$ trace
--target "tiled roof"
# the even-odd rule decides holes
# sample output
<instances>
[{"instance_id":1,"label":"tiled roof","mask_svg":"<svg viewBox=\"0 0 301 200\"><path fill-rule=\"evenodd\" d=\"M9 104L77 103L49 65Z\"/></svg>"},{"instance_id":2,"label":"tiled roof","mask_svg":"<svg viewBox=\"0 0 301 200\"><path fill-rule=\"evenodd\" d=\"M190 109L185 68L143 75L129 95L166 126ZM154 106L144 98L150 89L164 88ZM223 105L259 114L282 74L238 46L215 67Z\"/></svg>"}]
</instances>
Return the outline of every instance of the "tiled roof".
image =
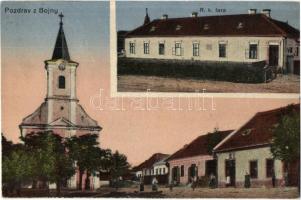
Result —
<instances>
[{"instance_id":1,"label":"tiled roof","mask_svg":"<svg viewBox=\"0 0 301 200\"><path fill-rule=\"evenodd\" d=\"M137 171L147 168L151 168L153 165L154 164L159 161L169 156L168 154L156 153L154 154L148 159L144 161L144 162L137 166L133 168L133 171Z\"/></svg>"},{"instance_id":2,"label":"tiled roof","mask_svg":"<svg viewBox=\"0 0 301 200\"><path fill-rule=\"evenodd\" d=\"M149 23L139 27L128 33L126 37L153 37L158 36L162 37L175 36L284 36L296 38L299 38L299 31L286 23L275 20L268 17L263 14L240 14L238 15L230 15L210 16L194 17L178 18L160 19L156 19Z\"/></svg>"},{"instance_id":3,"label":"tiled roof","mask_svg":"<svg viewBox=\"0 0 301 200\"><path fill-rule=\"evenodd\" d=\"M272 129L280 120L283 115L287 114L293 110L299 113L300 111L300 104L296 104L289 106L280 108L268 111L258 113L253 117L245 124L235 132L223 141L215 148L215 152L227 151L237 149L252 148L256 147L270 144L273 136Z\"/></svg>"},{"instance_id":4,"label":"tiled roof","mask_svg":"<svg viewBox=\"0 0 301 200\"><path fill-rule=\"evenodd\" d=\"M202 135L197 138L190 143L191 144L186 145L181 149L177 151L168 158L168 161L176 159L178 159L196 156L203 155L210 155L208 151L208 143L210 134L206 134L207 135ZM211 134L219 134L220 136L220 141L222 140L232 132L234 131L232 130L229 130L225 131L219 131Z\"/></svg>"}]
</instances>

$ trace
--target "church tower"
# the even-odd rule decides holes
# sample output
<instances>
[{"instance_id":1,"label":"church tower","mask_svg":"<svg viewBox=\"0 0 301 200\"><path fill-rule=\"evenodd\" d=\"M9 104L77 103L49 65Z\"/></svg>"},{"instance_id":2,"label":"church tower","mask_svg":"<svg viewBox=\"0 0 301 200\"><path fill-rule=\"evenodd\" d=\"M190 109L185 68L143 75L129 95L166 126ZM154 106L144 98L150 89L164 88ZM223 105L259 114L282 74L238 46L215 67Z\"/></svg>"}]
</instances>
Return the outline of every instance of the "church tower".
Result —
<instances>
[{"instance_id":1,"label":"church tower","mask_svg":"<svg viewBox=\"0 0 301 200\"><path fill-rule=\"evenodd\" d=\"M63 137L69 137L75 135L80 135L92 133L99 133L101 128L96 121L89 117L80 104L76 94L76 71L79 64L71 60L69 53L67 42L63 28L63 14L59 14L60 19L59 28L51 60L45 60L45 68L47 72L47 94L45 100L37 110L32 114L24 118L20 125L21 135L25 136L27 134L31 132L36 132L46 130L51 130L55 133L60 135Z\"/></svg>"},{"instance_id":2,"label":"church tower","mask_svg":"<svg viewBox=\"0 0 301 200\"><path fill-rule=\"evenodd\" d=\"M144 20L144 24L142 25L145 25L149 23L150 23L150 18L148 14L148 8L146 8L146 14Z\"/></svg>"}]
</instances>

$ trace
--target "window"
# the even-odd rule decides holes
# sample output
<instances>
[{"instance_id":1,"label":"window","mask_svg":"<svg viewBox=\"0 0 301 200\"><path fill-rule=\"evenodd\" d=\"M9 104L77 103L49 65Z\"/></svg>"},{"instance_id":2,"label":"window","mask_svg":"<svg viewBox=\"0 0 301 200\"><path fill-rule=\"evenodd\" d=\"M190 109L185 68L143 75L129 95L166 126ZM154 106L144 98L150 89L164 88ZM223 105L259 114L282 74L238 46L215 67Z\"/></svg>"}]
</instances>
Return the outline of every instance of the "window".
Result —
<instances>
[{"instance_id":1,"label":"window","mask_svg":"<svg viewBox=\"0 0 301 200\"><path fill-rule=\"evenodd\" d=\"M161 174L161 168L159 168L159 174Z\"/></svg>"},{"instance_id":2,"label":"window","mask_svg":"<svg viewBox=\"0 0 301 200\"><path fill-rule=\"evenodd\" d=\"M158 173L158 167L156 170L156 176Z\"/></svg>"},{"instance_id":3,"label":"window","mask_svg":"<svg viewBox=\"0 0 301 200\"><path fill-rule=\"evenodd\" d=\"M182 178L184 175L184 165L182 165L181 168L181 174L180 174Z\"/></svg>"},{"instance_id":4,"label":"window","mask_svg":"<svg viewBox=\"0 0 301 200\"><path fill-rule=\"evenodd\" d=\"M299 47L296 47L296 49L295 56L299 56Z\"/></svg>"},{"instance_id":5,"label":"window","mask_svg":"<svg viewBox=\"0 0 301 200\"><path fill-rule=\"evenodd\" d=\"M293 48L292 47L288 47L287 50L288 53L291 54L293 53Z\"/></svg>"},{"instance_id":6,"label":"window","mask_svg":"<svg viewBox=\"0 0 301 200\"><path fill-rule=\"evenodd\" d=\"M145 42L144 45L144 54L149 54L149 43Z\"/></svg>"},{"instance_id":7,"label":"window","mask_svg":"<svg viewBox=\"0 0 301 200\"><path fill-rule=\"evenodd\" d=\"M249 59L257 59L257 44L250 44L249 49Z\"/></svg>"},{"instance_id":8,"label":"window","mask_svg":"<svg viewBox=\"0 0 301 200\"><path fill-rule=\"evenodd\" d=\"M59 76L58 80L59 86L58 84L59 88L60 89L65 89L65 77L63 76Z\"/></svg>"},{"instance_id":9,"label":"window","mask_svg":"<svg viewBox=\"0 0 301 200\"><path fill-rule=\"evenodd\" d=\"M266 159L266 177L272 177L274 172L274 160L272 159Z\"/></svg>"},{"instance_id":10,"label":"window","mask_svg":"<svg viewBox=\"0 0 301 200\"><path fill-rule=\"evenodd\" d=\"M193 43L193 56L199 56L199 43Z\"/></svg>"},{"instance_id":11,"label":"window","mask_svg":"<svg viewBox=\"0 0 301 200\"><path fill-rule=\"evenodd\" d=\"M163 168L163 174L165 174L165 168Z\"/></svg>"},{"instance_id":12,"label":"window","mask_svg":"<svg viewBox=\"0 0 301 200\"><path fill-rule=\"evenodd\" d=\"M135 43L131 42L130 43L130 54L135 54Z\"/></svg>"},{"instance_id":13,"label":"window","mask_svg":"<svg viewBox=\"0 0 301 200\"><path fill-rule=\"evenodd\" d=\"M165 53L165 47L164 43L160 43L159 46L159 55L164 55Z\"/></svg>"},{"instance_id":14,"label":"window","mask_svg":"<svg viewBox=\"0 0 301 200\"><path fill-rule=\"evenodd\" d=\"M177 56L181 56L181 51L182 51L181 47L181 43L175 43L175 55Z\"/></svg>"},{"instance_id":15,"label":"window","mask_svg":"<svg viewBox=\"0 0 301 200\"><path fill-rule=\"evenodd\" d=\"M258 165L257 161L250 161L250 177L253 178L257 178L258 176Z\"/></svg>"},{"instance_id":16,"label":"window","mask_svg":"<svg viewBox=\"0 0 301 200\"><path fill-rule=\"evenodd\" d=\"M219 44L219 57L226 57L226 44Z\"/></svg>"}]
</instances>

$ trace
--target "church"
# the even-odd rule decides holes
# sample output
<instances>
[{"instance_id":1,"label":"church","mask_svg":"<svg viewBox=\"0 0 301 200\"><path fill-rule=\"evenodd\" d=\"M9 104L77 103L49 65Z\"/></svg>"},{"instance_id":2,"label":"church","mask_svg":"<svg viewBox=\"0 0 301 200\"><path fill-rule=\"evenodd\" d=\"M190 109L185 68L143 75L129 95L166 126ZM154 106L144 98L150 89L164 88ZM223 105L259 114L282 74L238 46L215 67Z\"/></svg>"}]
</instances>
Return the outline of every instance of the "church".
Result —
<instances>
[{"instance_id":1,"label":"church","mask_svg":"<svg viewBox=\"0 0 301 200\"><path fill-rule=\"evenodd\" d=\"M35 132L50 130L63 137L70 137L76 135L78 136L86 134L99 134L102 128L98 125L97 121L94 120L88 115L80 104L76 94L76 71L79 63L71 60L63 28L63 24L62 20L64 16L60 14L60 20L59 29L52 57L51 59L45 61L45 67L47 74L47 94L44 102L31 114L23 119L21 124L19 126L21 133L23 137L30 133ZM79 178L75 176L69 180L68 187L75 188ZM92 180L91 184L96 183L92 188L96 188L99 181ZM93 179L97 177L92 177Z\"/></svg>"}]
</instances>

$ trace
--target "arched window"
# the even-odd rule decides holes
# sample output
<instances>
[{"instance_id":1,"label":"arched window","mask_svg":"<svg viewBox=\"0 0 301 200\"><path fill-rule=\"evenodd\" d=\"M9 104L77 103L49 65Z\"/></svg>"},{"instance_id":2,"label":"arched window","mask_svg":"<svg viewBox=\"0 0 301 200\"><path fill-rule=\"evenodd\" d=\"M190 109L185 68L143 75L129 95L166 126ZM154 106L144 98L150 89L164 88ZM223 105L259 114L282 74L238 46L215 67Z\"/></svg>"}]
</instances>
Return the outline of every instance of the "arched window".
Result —
<instances>
[{"instance_id":1,"label":"arched window","mask_svg":"<svg viewBox=\"0 0 301 200\"><path fill-rule=\"evenodd\" d=\"M58 79L58 85L60 89L65 89L65 77L63 76L59 76Z\"/></svg>"}]
</instances>

